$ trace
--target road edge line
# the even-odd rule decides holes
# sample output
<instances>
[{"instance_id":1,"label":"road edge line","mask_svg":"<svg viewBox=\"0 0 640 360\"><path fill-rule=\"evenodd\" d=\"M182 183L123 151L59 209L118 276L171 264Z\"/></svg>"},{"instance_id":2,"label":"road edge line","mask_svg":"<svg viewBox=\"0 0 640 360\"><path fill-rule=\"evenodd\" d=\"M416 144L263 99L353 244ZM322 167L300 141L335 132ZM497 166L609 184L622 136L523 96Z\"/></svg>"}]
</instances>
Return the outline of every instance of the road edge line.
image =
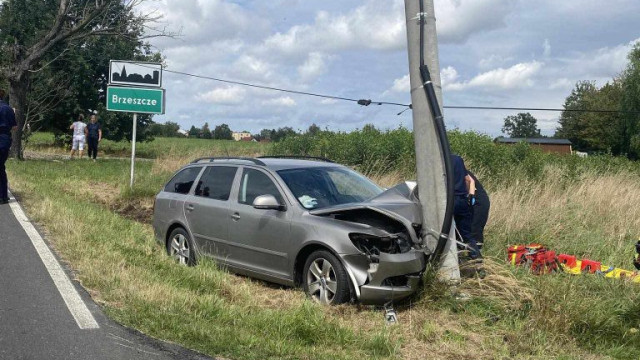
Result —
<instances>
[{"instance_id":1,"label":"road edge line","mask_svg":"<svg viewBox=\"0 0 640 360\"><path fill-rule=\"evenodd\" d=\"M80 329L98 329L99 325L67 275L64 270L31 222L16 199L13 196L9 204L15 217L20 224L31 241L42 262L47 270L57 289L64 301L67 307Z\"/></svg>"}]
</instances>

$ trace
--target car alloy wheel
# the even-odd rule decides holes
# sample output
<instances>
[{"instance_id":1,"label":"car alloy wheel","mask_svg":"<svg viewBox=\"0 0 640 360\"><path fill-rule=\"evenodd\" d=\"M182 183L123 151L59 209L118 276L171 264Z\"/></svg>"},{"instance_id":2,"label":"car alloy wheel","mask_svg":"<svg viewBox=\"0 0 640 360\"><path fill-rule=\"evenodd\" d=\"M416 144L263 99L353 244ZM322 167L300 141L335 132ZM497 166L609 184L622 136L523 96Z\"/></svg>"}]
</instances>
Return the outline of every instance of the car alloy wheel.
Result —
<instances>
[{"instance_id":1,"label":"car alloy wheel","mask_svg":"<svg viewBox=\"0 0 640 360\"><path fill-rule=\"evenodd\" d=\"M349 300L350 296L349 286L345 269L338 259L332 254L323 250L313 252L307 260L305 265L304 280L305 293L313 299L325 305L343 303Z\"/></svg>"},{"instance_id":2,"label":"car alloy wheel","mask_svg":"<svg viewBox=\"0 0 640 360\"><path fill-rule=\"evenodd\" d=\"M171 234L167 246L167 251L169 255L176 260L179 264L184 265L191 266L195 265L195 259L194 252L191 241L188 235L185 230L181 228L176 228Z\"/></svg>"}]
</instances>

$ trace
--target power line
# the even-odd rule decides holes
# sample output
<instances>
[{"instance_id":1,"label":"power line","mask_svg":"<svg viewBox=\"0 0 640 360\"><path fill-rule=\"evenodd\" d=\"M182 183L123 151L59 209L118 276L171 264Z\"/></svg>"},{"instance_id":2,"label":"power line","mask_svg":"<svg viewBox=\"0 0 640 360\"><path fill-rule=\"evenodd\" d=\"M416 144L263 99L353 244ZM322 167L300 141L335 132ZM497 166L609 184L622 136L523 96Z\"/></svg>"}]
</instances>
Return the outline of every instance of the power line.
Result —
<instances>
[{"instance_id":1,"label":"power line","mask_svg":"<svg viewBox=\"0 0 640 360\"><path fill-rule=\"evenodd\" d=\"M302 95L345 101L354 102L362 106L377 105L387 105L407 107L397 115L399 115L412 108L412 104L406 104L394 102L374 101L370 99L359 99L336 96L281 88L254 84L250 83L207 76L178 71L162 69L163 71L180 75L196 78L249 87L280 92ZM469 106L458 106L446 105L442 107L446 109L485 110L503 110L526 111L574 112L593 113L608 113L631 114L640 114L640 112L635 112L616 110L582 109L546 108L510 107ZM141 66L150 68L150 67L142 65Z\"/></svg>"},{"instance_id":2,"label":"power line","mask_svg":"<svg viewBox=\"0 0 640 360\"><path fill-rule=\"evenodd\" d=\"M509 107L495 107L473 106L444 106L444 108L453 109L485 110L505 110L528 111L536 111L571 112L578 112L601 113L619 113L636 114L640 114L640 112L635 112L616 110L604 110L582 109L573 109L551 108L531 108Z\"/></svg>"},{"instance_id":3,"label":"power line","mask_svg":"<svg viewBox=\"0 0 640 360\"><path fill-rule=\"evenodd\" d=\"M355 102L363 106L367 106L372 104L377 105L381 105L410 106L406 104L392 102L374 101L367 99L358 99L342 97L338 96L315 93L293 90L274 87L266 86L243 82L223 79L214 77L193 74L184 72L169 70L163 70L163 71L191 77L210 80L225 83L250 87L255 88L282 92L323 98Z\"/></svg>"}]
</instances>

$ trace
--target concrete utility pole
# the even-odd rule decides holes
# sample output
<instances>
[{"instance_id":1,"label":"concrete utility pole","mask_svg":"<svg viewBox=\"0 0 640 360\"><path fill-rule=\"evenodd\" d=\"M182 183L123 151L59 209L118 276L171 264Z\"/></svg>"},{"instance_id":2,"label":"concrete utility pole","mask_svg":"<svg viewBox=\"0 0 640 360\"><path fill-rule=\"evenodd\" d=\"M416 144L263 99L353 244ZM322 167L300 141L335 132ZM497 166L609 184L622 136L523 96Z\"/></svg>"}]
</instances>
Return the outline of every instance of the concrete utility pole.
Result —
<instances>
[{"instance_id":1,"label":"concrete utility pole","mask_svg":"<svg viewBox=\"0 0 640 360\"><path fill-rule=\"evenodd\" d=\"M428 232L426 239L429 250L434 251L444 218L447 201L445 166L443 162L441 145L438 138L436 127L423 86L420 70L420 40L421 22L424 21L424 62L428 66L440 108L442 112L442 91L441 87L435 14L433 0L424 0L423 14L420 10L420 0L405 0L405 10L406 18L411 91L413 110L413 127L415 142L417 178L420 201L423 211L423 229ZM450 240L444 250L440 276L445 280L456 281L460 279L460 275L457 257L457 248L454 241ZM454 226L449 239L454 239Z\"/></svg>"}]
</instances>

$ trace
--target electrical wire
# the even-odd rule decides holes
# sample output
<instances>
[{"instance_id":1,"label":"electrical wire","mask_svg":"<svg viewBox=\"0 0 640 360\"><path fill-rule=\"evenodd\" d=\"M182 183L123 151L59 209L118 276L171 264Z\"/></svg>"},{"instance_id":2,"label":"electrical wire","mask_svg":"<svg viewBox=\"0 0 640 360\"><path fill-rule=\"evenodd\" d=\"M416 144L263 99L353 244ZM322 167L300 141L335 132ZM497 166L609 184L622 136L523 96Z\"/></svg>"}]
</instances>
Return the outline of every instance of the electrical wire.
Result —
<instances>
[{"instance_id":1,"label":"electrical wire","mask_svg":"<svg viewBox=\"0 0 640 360\"><path fill-rule=\"evenodd\" d=\"M377 105L386 105L407 107L396 115L400 115L408 110L412 109L412 105L408 104L395 102L375 101L368 99L359 99L316 93L287 89L269 86L259 85L251 83L225 79L179 71L169 70L163 69L163 72L173 73L179 75L237 85L261 89L308 96L345 101L354 102L362 106ZM526 111L573 112L598 113L640 114L640 112L635 112L616 110L582 109L543 108L515 107L501 107L479 106L466 106L444 105L443 109L488 110L503 110ZM142 67L151 68L151 67L138 64Z\"/></svg>"}]
</instances>

